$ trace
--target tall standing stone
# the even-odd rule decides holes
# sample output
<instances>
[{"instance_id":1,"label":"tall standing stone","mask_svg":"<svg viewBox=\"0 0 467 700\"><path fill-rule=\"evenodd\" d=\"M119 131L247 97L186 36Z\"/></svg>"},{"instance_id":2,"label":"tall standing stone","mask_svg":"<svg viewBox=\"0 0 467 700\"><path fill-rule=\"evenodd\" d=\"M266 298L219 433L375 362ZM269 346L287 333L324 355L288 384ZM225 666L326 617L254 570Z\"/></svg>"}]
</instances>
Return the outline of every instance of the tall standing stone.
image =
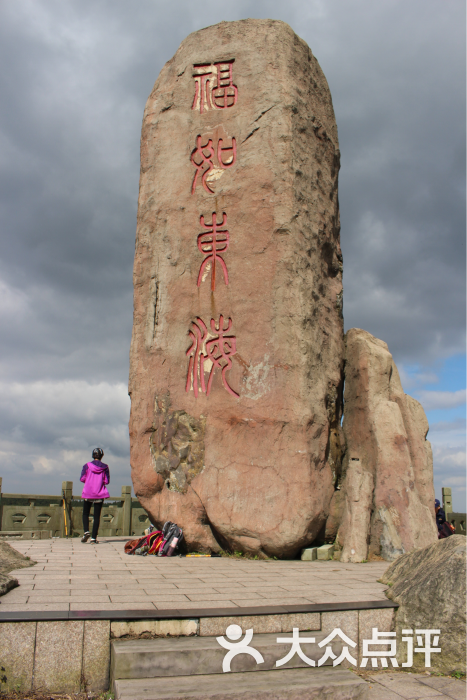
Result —
<instances>
[{"instance_id":1,"label":"tall standing stone","mask_svg":"<svg viewBox=\"0 0 467 700\"><path fill-rule=\"evenodd\" d=\"M145 108L141 144L141 170L134 275L134 321L130 363L131 418L130 423L132 477L136 495L157 523L174 520L183 528L189 548L215 551L222 547L275 556L292 556L324 529L340 457L339 429L343 356L342 277L337 190L339 155L336 123L327 82L308 46L285 23L269 20L245 20L215 25L191 34L162 70Z\"/></svg>"},{"instance_id":2,"label":"tall standing stone","mask_svg":"<svg viewBox=\"0 0 467 700\"><path fill-rule=\"evenodd\" d=\"M385 342L360 329L353 328L346 333L345 376L345 409L343 426L346 448L343 463L343 479L340 493L342 513L337 542L342 549L341 561L360 562L375 555L391 561L404 553L437 542L437 529L435 521L432 449L427 437L429 425L421 404L403 391L397 368Z\"/></svg>"}]
</instances>

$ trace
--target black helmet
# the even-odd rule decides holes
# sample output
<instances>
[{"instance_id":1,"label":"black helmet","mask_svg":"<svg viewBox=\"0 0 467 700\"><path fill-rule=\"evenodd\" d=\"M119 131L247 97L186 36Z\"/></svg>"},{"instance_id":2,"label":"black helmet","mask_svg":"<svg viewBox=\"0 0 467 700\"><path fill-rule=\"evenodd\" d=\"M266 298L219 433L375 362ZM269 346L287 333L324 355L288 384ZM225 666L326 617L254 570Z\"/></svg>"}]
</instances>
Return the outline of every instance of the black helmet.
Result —
<instances>
[{"instance_id":1,"label":"black helmet","mask_svg":"<svg viewBox=\"0 0 467 700\"><path fill-rule=\"evenodd\" d=\"M98 460L100 461L104 455L104 451L100 448L95 448L92 453L92 455L93 459Z\"/></svg>"}]
</instances>

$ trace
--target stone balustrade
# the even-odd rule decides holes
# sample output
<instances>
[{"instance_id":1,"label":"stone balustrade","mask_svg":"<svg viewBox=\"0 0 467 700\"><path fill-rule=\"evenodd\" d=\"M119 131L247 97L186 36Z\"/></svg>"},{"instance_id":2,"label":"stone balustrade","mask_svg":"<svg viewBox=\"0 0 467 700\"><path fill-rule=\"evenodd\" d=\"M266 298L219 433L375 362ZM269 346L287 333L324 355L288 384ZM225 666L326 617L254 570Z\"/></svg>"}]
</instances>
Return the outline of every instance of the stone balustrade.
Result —
<instances>
[{"instance_id":1,"label":"stone balustrade","mask_svg":"<svg viewBox=\"0 0 467 700\"><path fill-rule=\"evenodd\" d=\"M24 539L46 539L54 537L77 537L83 535L82 518L83 501L80 496L73 496L73 481L62 481L62 495L8 494L1 493L2 479L0 476L0 537ZM148 516L137 499L131 497L131 486L122 486L121 496L112 497L104 502L100 523L99 534L104 537L140 535L150 524ZM90 521L92 525L92 510Z\"/></svg>"}]
</instances>

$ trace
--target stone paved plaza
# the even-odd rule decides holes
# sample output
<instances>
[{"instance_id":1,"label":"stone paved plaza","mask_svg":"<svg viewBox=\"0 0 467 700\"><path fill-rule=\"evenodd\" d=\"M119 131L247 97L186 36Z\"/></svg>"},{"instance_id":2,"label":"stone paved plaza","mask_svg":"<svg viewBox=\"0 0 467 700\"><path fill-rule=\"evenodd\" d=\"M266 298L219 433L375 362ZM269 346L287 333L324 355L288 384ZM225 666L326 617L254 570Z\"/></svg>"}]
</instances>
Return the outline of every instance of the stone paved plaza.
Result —
<instances>
[{"instance_id":1,"label":"stone paved plaza","mask_svg":"<svg viewBox=\"0 0 467 700\"><path fill-rule=\"evenodd\" d=\"M79 539L64 539L9 541L17 550L38 563L33 567L12 572L21 585L2 597L0 611L124 610L187 609L240 607L385 600L385 586L377 582L387 567L387 561L361 564L345 564L334 561L313 562L289 561L263 561L227 558L168 558L129 556L124 553L124 543L127 538L100 539L99 545L82 544Z\"/></svg>"},{"instance_id":2,"label":"stone paved plaza","mask_svg":"<svg viewBox=\"0 0 467 700\"><path fill-rule=\"evenodd\" d=\"M366 677L369 684L369 700L427 700L433 698L448 698L452 700L466 700L466 680L460 680L447 676L432 676L428 673L423 674L403 672L383 671Z\"/></svg>"},{"instance_id":3,"label":"stone paved plaza","mask_svg":"<svg viewBox=\"0 0 467 700\"><path fill-rule=\"evenodd\" d=\"M124 555L123 549L126 538L101 539L99 546L80 543L80 539L9 541L16 549L37 562L36 566L12 572L21 585L0 599L0 611L137 610L176 609L197 610L201 608L238 608L255 606L385 600L385 586L377 582L388 565L386 561L361 564L343 564L339 562L263 561L223 558L181 558L165 559ZM465 699L466 681L417 673L388 671L365 674L369 687L369 700L391 700L436 698Z\"/></svg>"}]
</instances>

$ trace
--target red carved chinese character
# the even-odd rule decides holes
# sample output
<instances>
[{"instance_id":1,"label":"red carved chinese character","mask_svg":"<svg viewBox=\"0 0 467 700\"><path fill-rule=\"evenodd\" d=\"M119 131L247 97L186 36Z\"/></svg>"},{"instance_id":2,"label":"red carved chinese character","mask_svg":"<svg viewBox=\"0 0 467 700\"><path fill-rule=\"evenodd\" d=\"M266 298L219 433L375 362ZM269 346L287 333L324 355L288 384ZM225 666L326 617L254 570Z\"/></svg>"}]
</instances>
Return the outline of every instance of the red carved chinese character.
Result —
<instances>
[{"instance_id":1,"label":"red carved chinese character","mask_svg":"<svg viewBox=\"0 0 467 700\"><path fill-rule=\"evenodd\" d=\"M216 261L219 261L223 271L225 283L228 286L228 274L224 259L217 253L224 252L229 246L229 231L223 228L218 228L226 226L227 216L223 211L223 216L222 223L217 223L216 211L212 213L212 224L205 225L205 220L203 215L200 216L200 224L209 231L199 234L197 239L198 249L207 256L202 263L200 268L197 282L197 286L201 285L203 273L208 263L211 263L211 290L215 292L216 270Z\"/></svg>"},{"instance_id":2,"label":"red carved chinese character","mask_svg":"<svg viewBox=\"0 0 467 700\"><path fill-rule=\"evenodd\" d=\"M191 161L196 168L196 172L193 180L192 189L192 194L194 194L196 187L199 174L202 172L202 182L203 186L207 192L214 193L207 183L206 178L208 174L214 167L213 160L214 156L214 152L212 139L208 139L208 142L204 145L201 144L201 136L198 134L196 142L196 147L192 152L191 157ZM200 163L197 162L195 158L197 156L202 159ZM205 153L206 149L209 153Z\"/></svg>"},{"instance_id":3,"label":"red carved chinese character","mask_svg":"<svg viewBox=\"0 0 467 700\"><path fill-rule=\"evenodd\" d=\"M204 379L204 362L205 356L202 351L204 342L206 341L208 333L207 328L202 319L198 318L192 324L193 329L188 332L193 341L192 346L186 351L186 355L190 357L186 385L186 392L188 392L192 383L195 397L198 398L198 372L200 376L201 389L202 393L206 391Z\"/></svg>"},{"instance_id":4,"label":"red carved chinese character","mask_svg":"<svg viewBox=\"0 0 467 700\"><path fill-rule=\"evenodd\" d=\"M202 136L198 135L196 141L196 147L191 154L191 163L195 166L196 170L192 185L192 193L194 195L200 173L202 173L201 181L204 188L208 193L214 193L209 184L208 175L215 168L213 160L215 155L212 139L208 138L207 143L203 145L201 142ZM222 169L230 168L236 161L236 140L233 136L231 146L222 147L223 139L219 137L217 147L217 156L218 166ZM222 155L225 151L229 156L224 163Z\"/></svg>"},{"instance_id":5,"label":"red carved chinese character","mask_svg":"<svg viewBox=\"0 0 467 700\"><path fill-rule=\"evenodd\" d=\"M224 328L224 317L220 314L218 327L214 319L211 319L210 324L212 333L208 333L205 323L198 317L192 324L189 334L193 341L191 347L185 352L189 358L189 362L186 385L186 393L193 386L194 396L198 397L199 390L208 396L211 390L214 373L217 368L221 370L222 382L226 390L235 397L240 397L229 385L225 374L232 366L231 358L236 352L236 337L232 335L224 335L231 330L232 319L228 319L226 328ZM204 367L206 359L211 361L211 367L207 387L204 378ZM208 341L207 337L211 334L215 335ZM200 386L198 385L198 375Z\"/></svg>"},{"instance_id":6,"label":"red carved chinese character","mask_svg":"<svg viewBox=\"0 0 467 700\"><path fill-rule=\"evenodd\" d=\"M192 74L195 79L195 94L192 106L192 110L195 110L199 106L200 113L206 110L212 109L210 82L209 78L212 74L212 66L208 64L206 65L195 65L194 69L196 72Z\"/></svg>"},{"instance_id":7,"label":"red carved chinese character","mask_svg":"<svg viewBox=\"0 0 467 700\"><path fill-rule=\"evenodd\" d=\"M225 375L232 365L231 357L236 353L236 337L223 335L230 330L232 325L232 320L230 317L227 322L227 328L223 328L224 322L224 316L220 315L218 328L213 318L210 323L212 332L217 332L218 336L207 341L206 346L207 356L213 363L209 377L207 387L206 394L209 395L211 388L215 368L222 369L222 382L227 391L235 397L240 396L229 385Z\"/></svg>"},{"instance_id":8,"label":"red carved chinese character","mask_svg":"<svg viewBox=\"0 0 467 700\"><path fill-rule=\"evenodd\" d=\"M217 109L223 109L231 107L236 104L238 97L238 89L233 83L232 71L233 65L233 61L224 63L220 62L214 64L217 69L217 82L216 86L212 91L212 102Z\"/></svg>"},{"instance_id":9,"label":"red carved chinese character","mask_svg":"<svg viewBox=\"0 0 467 700\"><path fill-rule=\"evenodd\" d=\"M217 156L218 162L220 167L225 169L231 167L235 163L236 159L236 140L234 136L232 139L232 147L222 147L223 139L218 140L217 152ZM224 162L222 158L222 152L228 152L231 151L231 158L228 162Z\"/></svg>"},{"instance_id":10,"label":"red carved chinese character","mask_svg":"<svg viewBox=\"0 0 467 700\"><path fill-rule=\"evenodd\" d=\"M218 62L212 65L208 64L198 64L193 66L194 71L193 76L195 80L195 93L192 105L192 110L199 110L201 114L205 111L212 109L225 109L231 107L236 104L238 97L238 91L237 86L233 84L233 77L232 73L233 65L233 60L226 62Z\"/></svg>"}]
</instances>

